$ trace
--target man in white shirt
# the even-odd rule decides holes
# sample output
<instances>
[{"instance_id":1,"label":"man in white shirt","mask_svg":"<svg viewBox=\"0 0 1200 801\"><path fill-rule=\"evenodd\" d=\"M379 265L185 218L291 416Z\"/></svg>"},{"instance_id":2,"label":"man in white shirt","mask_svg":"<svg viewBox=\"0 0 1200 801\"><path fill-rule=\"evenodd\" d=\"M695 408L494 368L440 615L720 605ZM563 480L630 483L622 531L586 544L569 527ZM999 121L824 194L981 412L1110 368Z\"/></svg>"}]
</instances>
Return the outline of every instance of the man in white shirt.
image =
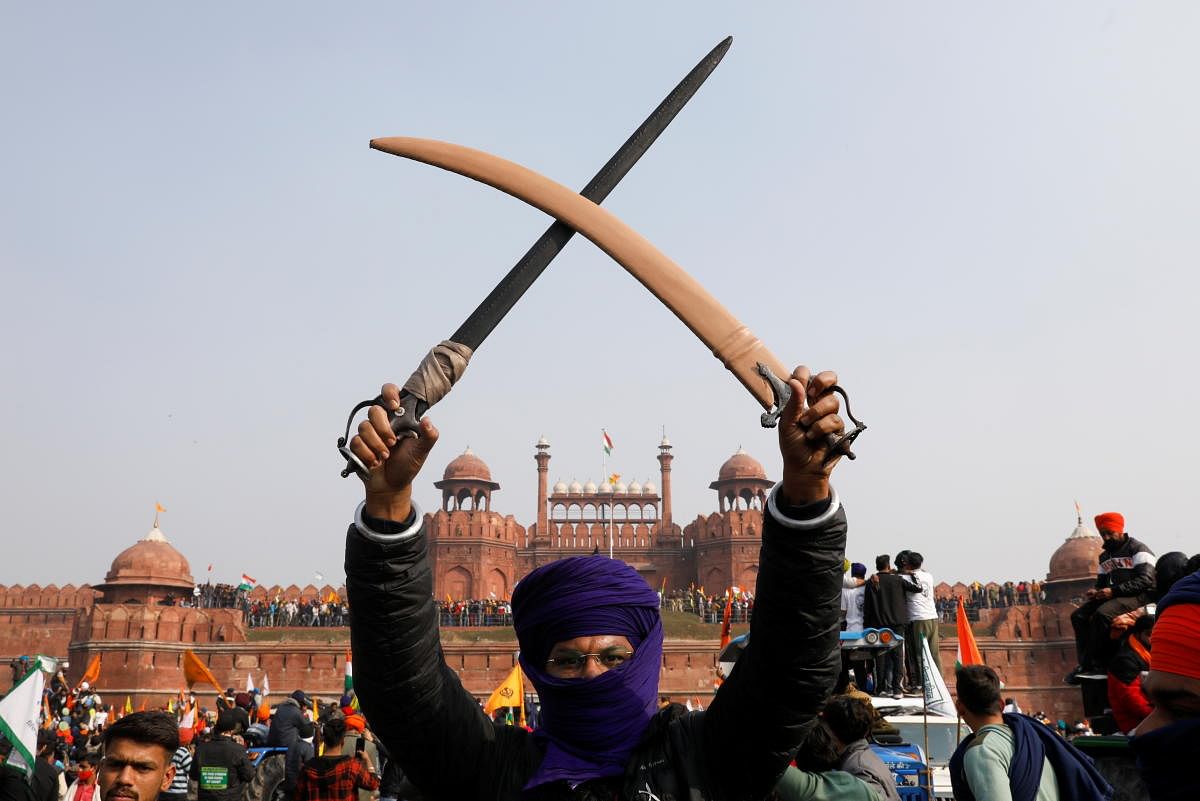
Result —
<instances>
[{"instance_id":1,"label":"man in white shirt","mask_svg":"<svg viewBox=\"0 0 1200 801\"><path fill-rule=\"evenodd\" d=\"M865 584L866 566L861 563L853 563L850 572L851 577L856 580L851 587L843 586L842 593L841 607L846 625L844 631L861 631L863 627L863 611L865 592Z\"/></svg>"},{"instance_id":2,"label":"man in white shirt","mask_svg":"<svg viewBox=\"0 0 1200 801\"><path fill-rule=\"evenodd\" d=\"M911 649L905 649L914 656L909 673L910 684L914 687L925 686L921 671L921 650L920 641L923 637L928 643L935 669L940 671L938 616L934 595L934 582L931 574L923 570L923 556L918 552L906 551L896 560L904 581L907 600Z\"/></svg>"},{"instance_id":3,"label":"man in white shirt","mask_svg":"<svg viewBox=\"0 0 1200 801\"><path fill-rule=\"evenodd\" d=\"M843 630L854 632L862 631L864 627L863 614L866 588L865 584L866 566L861 563L853 563L849 573L844 580L841 595L841 607L843 622ZM850 662L847 658L847 651L842 651L842 671L835 688L835 692L844 692L849 680L849 671L853 667L855 683L858 688L865 691L870 670L870 662Z\"/></svg>"}]
</instances>

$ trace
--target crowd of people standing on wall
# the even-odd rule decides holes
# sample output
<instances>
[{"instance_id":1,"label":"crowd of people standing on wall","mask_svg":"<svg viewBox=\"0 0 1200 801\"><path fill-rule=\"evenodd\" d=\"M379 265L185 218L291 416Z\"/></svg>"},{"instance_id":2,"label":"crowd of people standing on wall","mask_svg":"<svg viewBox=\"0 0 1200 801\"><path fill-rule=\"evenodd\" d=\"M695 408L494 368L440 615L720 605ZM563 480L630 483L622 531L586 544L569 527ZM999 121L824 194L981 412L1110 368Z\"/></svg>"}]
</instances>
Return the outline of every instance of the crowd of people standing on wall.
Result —
<instances>
[{"instance_id":1,"label":"crowd of people standing on wall","mask_svg":"<svg viewBox=\"0 0 1200 801\"><path fill-rule=\"evenodd\" d=\"M684 614L695 615L704 623L722 624L726 605L731 608L730 622L735 623L748 623L752 615L754 604L754 594L750 589L738 587L729 588L718 594L706 593L704 587L691 586L686 590L676 590L664 594L660 592L661 608Z\"/></svg>"},{"instance_id":2,"label":"crowd of people standing on wall","mask_svg":"<svg viewBox=\"0 0 1200 801\"><path fill-rule=\"evenodd\" d=\"M444 627L512 626L512 610L510 601L496 598L456 600L448 597L443 600L436 600L435 604L438 610L439 624Z\"/></svg>"}]
</instances>

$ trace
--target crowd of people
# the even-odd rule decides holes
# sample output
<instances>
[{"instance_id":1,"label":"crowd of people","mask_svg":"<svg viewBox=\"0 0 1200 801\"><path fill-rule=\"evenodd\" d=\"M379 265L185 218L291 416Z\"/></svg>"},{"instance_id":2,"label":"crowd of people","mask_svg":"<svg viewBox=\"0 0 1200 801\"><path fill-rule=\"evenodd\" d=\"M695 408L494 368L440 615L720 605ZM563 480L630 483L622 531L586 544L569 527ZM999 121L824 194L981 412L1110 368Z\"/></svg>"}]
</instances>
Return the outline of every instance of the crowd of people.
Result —
<instances>
[{"instance_id":1,"label":"crowd of people","mask_svg":"<svg viewBox=\"0 0 1200 801\"><path fill-rule=\"evenodd\" d=\"M417 798L397 764L377 742L360 711L352 690L336 704L327 704L299 690L272 706L260 692L236 692L230 687L209 707L199 706L196 696L182 693L156 710L114 711L87 682L69 690L60 671L46 686L36 748L36 763L29 778L5 763L13 748L12 741L0 734L0 799L7 801L153 801L156 795L163 801L242 801L256 770L252 747L276 748L282 754L283 778L278 794L255 801L365 801L375 797L391 799ZM162 784L147 784L140 794L120 789L123 778L109 777L120 792L104 787L107 769L147 758L146 745L162 746L154 767ZM144 765L132 773L143 774L150 768ZM41 669L34 660L24 668Z\"/></svg>"},{"instance_id":2,"label":"crowd of people","mask_svg":"<svg viewBox=\"0 0 1200 801\"><path fill-rule=\"evenodd\" d=\"M512 610L510 601L495 598L462 600L456 601L448 597L443 600L435 600L439 625L445 627L475 627L512 626Z\"/></svg>"},{"instance_id":3,"label":"crowd of people","mask_svg":"<svg viewBox=\"0 0 1200 801\"><path fill-rule=\"evenodd\" d=\"M933 576L926 570L923 554L910 550L901 550L893 559L886 554L875 557L875 573L869 575L865 563L852 563L843 578L841 605L843 630L888 629L901 636L896 647L883 651L874 662L849 662L843 658L843 670L839 685L845 685L852 668L858 688L877 695L901 699L905 694L922 695L925 681L922 672L920 641L927 641L935 669L940 670L940 658L938 654L940 613L935 600Z\"/></svg>"},{"instance_id":4,"label":"crowd of people","mask_svg":"<svg viewBox=\"0 0 1200 801\"><path fill-rule=\"evenodd\" d=\"M668 798L767 798L785 801L901 801L897 781L869 742L889 736L870 695L923 695L927 660L939 675L939 609L923 554L909 549L845 567L846 517L807 436L781 434L783 462L813 466L773 491L763 525L763 561L756 591L709 596L700 589L665 597L622 561L587 555L549 562L524 577L509 601L437 602L416 514L407 498L371 496L347 535L347 585L359 611L350 622L363 701L395 758L376 739L352 692L326 706L299 690L273 706L259 692L224 690L210 709L183 693L160 710L116 713L87 682L71 689L59 672L45 689L32 780L0 766L0 801L156 801L240 801L255 772L248 747L265 745L283 753L282 799L295 801L398 801L423 797L589 801ZM1120 514L1097 516L1103 546L1094 587L1072 617L1080 660L1069 682L1106 681L1113 720L1129 741L1150 801L1180 801L1200 796L1194 759L1200 755L1200 556L1156 555L1126 533ZM1088 726L1023 714L1013 699L1003 699L1001 677L984 663L956 667L954 707L970 731L948 764L956 799L1112 800L1114 790L1092 761L1071 744ZM663 666L662 607L688 608L699 615L758 609L747 644L706 711L659 703L658 682ZM526 726L480 708L442 657L437 627L445 615L472 623L509 616L520 644L516 677L527 676L539 695ZM903 637L870 661L838 664L838 596L843 630L892 629ZM436 435L424 423L420 437L395 445L401 467L383 488L406 488ZM811 399L811 426L837 409L819 395ZM495 691L523 708L526 694L506 685ZM385 415L377 415L376 439L393 436ZM12 752L12 742L0 738L0 760ZM14 674L44 668L14 663ZM791 427L803 418L792 402Z\"/></svg>"},{"instance_id":5,"label":"crowd of people","mask_svg":"<svg viewBox=\"0 0 1200 801\"><path fill-rule=\"evenodd\" d=\"M691 586L685 590L681 589L660 594L661 608L680 613L697 616L704 623L720 624L724 621L726 607L729 607L731 623L747 623L752 616L754 604L754 594L750 589L738 587L727 588L721 594L706 593L704 587Z\"/></svg>"}]
</instances>

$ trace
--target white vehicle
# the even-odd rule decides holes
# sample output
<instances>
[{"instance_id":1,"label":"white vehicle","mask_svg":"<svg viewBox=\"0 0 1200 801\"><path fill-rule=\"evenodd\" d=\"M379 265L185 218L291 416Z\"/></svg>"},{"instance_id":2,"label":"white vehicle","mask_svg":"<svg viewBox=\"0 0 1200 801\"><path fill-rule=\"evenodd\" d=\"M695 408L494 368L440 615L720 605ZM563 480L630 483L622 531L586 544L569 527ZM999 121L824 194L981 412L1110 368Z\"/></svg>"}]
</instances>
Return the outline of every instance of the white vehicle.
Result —
<instances>
[{"instance_id":1,"label":"white vehicle","mask_svg":"<svg viewBox=\"0 0 1200 801\"><path fill-rule=\"evenodd\" d=\"M915 704L917 714L885 714L885 720L896 728L904 740L920 747L926 752L926 758L933 771L934 798L938 801L954 801L948 764L961 739L971 735L971 730L965 723L949 717L930 715L926 718L920 714L920 700ZM928 748L925 747L926 737L925 730L926 720L928 727ZM957 735L955 729L957 721L958 725ZM903 711L910 712L911 708Z\"/></svg>"}]
</instances>

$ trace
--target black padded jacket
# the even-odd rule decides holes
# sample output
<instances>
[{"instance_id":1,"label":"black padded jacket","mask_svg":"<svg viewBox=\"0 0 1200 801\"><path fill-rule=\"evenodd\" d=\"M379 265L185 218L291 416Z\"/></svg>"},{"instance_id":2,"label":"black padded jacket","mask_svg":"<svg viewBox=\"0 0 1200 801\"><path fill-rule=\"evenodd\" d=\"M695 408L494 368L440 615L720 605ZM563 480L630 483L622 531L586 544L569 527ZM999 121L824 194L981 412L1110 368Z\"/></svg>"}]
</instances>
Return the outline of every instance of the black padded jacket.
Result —
<instances>
[{"instance_id":1,"label":"black padded jacket","mask_svg":"<svg viewBox=\"0 0 1200 801\"><path fill-rule=\"evenodd\" d=\"M1156 557L1146 545L1127 535L1123 542L1111 549L1102 550L1099 559L1099 568L1095 588L1112 588L1114 597L1137 597L1155 588L1155 569Z\"/></svg>"},{"instance_id":2,"label":"black padded jacket","mask_svg":"<svg viewBox=\"0 0 1200 801\"><path fill-rule=\"evenodd\" d=\"M653 720L620 780L589 789L590 782L570 790L565 783L539 788L536 798L676 799L689 801L758 799L770 792L815 721L834 684L839 668L839 609L846 534L845 512L826 501L801 507L784 507L784 515L809 527L789 527L765 513L750 644L706 711L660 716ZM542 751L531 734L517 727L495 727L444 660L440 644L424 526L413 536L385 543L350 526L345 563L349 599L353 610L351 630L356 692L366 719L410 780L430 799L497 801L531 797L522 790L542 758ZM403 525L365 518L363 526L384 533L403 530Z\"/></svg>"}]
</instances>

